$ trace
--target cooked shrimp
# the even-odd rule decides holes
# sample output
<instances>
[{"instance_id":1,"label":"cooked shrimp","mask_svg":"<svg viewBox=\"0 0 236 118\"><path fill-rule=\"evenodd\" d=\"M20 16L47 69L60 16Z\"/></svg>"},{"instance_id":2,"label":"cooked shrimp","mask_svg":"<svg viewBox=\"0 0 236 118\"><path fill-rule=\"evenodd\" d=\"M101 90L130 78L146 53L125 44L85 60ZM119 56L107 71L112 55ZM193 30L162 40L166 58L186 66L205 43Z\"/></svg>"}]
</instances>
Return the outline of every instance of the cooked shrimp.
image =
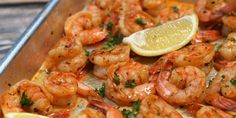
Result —
<instances>
[{"instance_id":1,"label":"cooked shrimp","mask_svg":"<svg viewBox=\"0 0 236 118\"><path fill-rule=\"evenodd\" d=\"M65 23L65 27L64 28L66 35L71 36L72 36L81 42L83 45L87 45L96 43L104 39L107 35L107 31L99 27L99 24L103 22L104 20L103 14L101 10L95 6L90 6L87 11L81 11L69 17Z\"/></svg>"},{"instance_id":2,"label":"cooked shrimp","mask_svg":"<svg viewBox=\"0 0 236 118\"><path fill-rule=\"evenodd\" d=\"M236 33L233 33L229 34L229 35L227 39L229 39L224 43L222 45L219 50L220 55L225 59L229 61L236 61Z\"/></svg>"},{"instance_id":3,"label":"cooked shrimp","mask_svg":"<svg viewBox=\"0 0 236 118\"><path fill-rule=\"evenodd\" d=\"M121 32L124 36L128 36L133 33L150 27L155 26L155 22L153 18L148 14L146 12L142 11L141 5L139 1L140 0L124 0L122 6L123 4L123 9L120 17L119 24L119 25Z\"/></svg>"},{"instance_id":4,"label":"cooked shrimp","mask_svg":"<svg viewBox=\"0 0 236 118\"><path fill-rule=\"evenodd\" d=\"M130 62L126 62L120 63L116 65L113 65L112 69L109 70L109 77L106 82L106 88L105 93L107 97L116 103L120 105L128 105L133 101L135 101L139 99L143 99L146 95L154 93L154 84L152 83L147 83L149 82L148 77L149 79L149 67L133 61L131 60Z\"/></svg>"},{"instance_id":5,"label":"cooked shrimp","mask_svg":"<svg viewBox=\"0 0 236 118\"><path fill-rule=\"evenodd\" d=\"M89 58L90 61L94 64L100 66L105 66L116 63L126 61L130 60L129 59L130 49L129 45L125 44L121 44L116 46L115 46L107 50L94 50L91 54Z\"/></svg>"},{"instance_id":6,"label":"cooked shrimp","mask_svg":"<svg viewBox=\"0 0 236 118\"><path fill-rule=\"evenodd\" d=\"M121 112L120 111L109 104L106 103L99 100L94 99L90 101L90 105L91 104L101 109L106 111L106 118L123 118L123 116Z\"/></svg>"},{"instance_id":7,"label":"cooked shrimp","mask_svg":"<svg viewBox=\"0 0 236 118\"><path fill-rule=\"evenodd\" d=\"M190 104L194 102L199 98L203 91L205 87L205 82L206 80L205 73L203 72L199 69L195 67L191 66L187 66L185 67L181 67L174 69L171 73L169 70L165 71L166 70L161 71L157 79L157 82L156 89L159 95L165 100L169 103L172 104L180 105L181 106Z\"/></svg>"},{"instance_id":8,"label":"cooked shrimp","mask_svg":"<svg viewBox=\"0 0 236 118\"><path fill-rule=\"evenodd\" d=\"M201 43L205 43L211 41L215 41L223 38L220 33L219 31L215 30L206 30L204 31L199 31L192 40L191 42L192 44Z\"/></svg>"},{"instance_id":9,"label":"cooked shrimp","mask_svg":"<svg viewBox=\"0 0 236 118\"><path fill-rule=\"evenodd\" d=\"M215 108L211 106L204 106L202 107L201 108L201 109L197 111L196 116L196 118L233 118L233 116L219 109Z\"/></svg>"},{"instance_id":10,"label":"cooked shrimp","mask_svg":"<svg viewBox=\"0 0 236 118\"><path fill-rule=\"evenodd\" d=\"M108 73L110 66L111 65L105 66L100 66L94 65L93 70L93 74L100 79L104 79L104 80L108 79Z\"/></svg>"},{"instance_id":11,"label":"cooked shrimp","mask_svg":"<svg viewBox=\"0 0 236 118\"><path fill-rule=\"evenodd\" d=\"M53 97L52 104L62 106L66 106L66 105L70 106L75 100L77 96L76 95L76 94L78 90L76 75L72 73L58 72L55 71L50 73L49 77L44 80L44 85L47 91L52 94Z\"/></svg>"},{"instance_id":12,"label":"cooked shrimp","mask_svg":"<svg viewBox=\"0 0 236 118\"><path fill-rule=\"evenodd\" d=\"M49 51L49 59L47 60L48 68L50 69L57 70L65 72L71 72L76 73L77 71L85 66L87 61L87 57L81 43L77 40L71 37L66 37L62 38L56 46L56 47Z\"/></svg>"},{"instance_id":13,"label":"cooked shrimp","mask_svg":"<svg viewBox=\"0 0 236 118\"><path fill-rule=\"evenodd\" d=\"M223 69L220 71L218 76L222 77L221 78L221 94L226 97L231 99L236 100L236 86L233 85L235 85L234 80L235 82L236 73L235 68L236 70L236 65L231 66L233 67Z\"/></svg>"},{"instance_id":14,"label":"cooked shrimp","mask_svg":"<svg viewBox=\"0 0 236 118\"><path fill-rule=\"evenodd\" d=\"M98 111L94 109L88 108L87 108L83 110L79 113L78 118L105 118L104 114L103 113Z\"/></svg>"},{"instance_id":15,"label":"cooked shrimp","mask_svg":"<svg viewBox=\"0 0 236 118\"><path fill-rule=\"evenodd\" d=\"M130 59L129 54L130 56L130 47L128 45L124 44L120 44L120 45L115 46L107 50L94 50L91 54L89 58L89 60L94 64L93 74L99 78L103 79L107 79L108 78L108 74L107 74L109 69L112 64L116 64L116 63L128 61Z\"/></svg>"},{"instance_id":16,"label":"cooked shrimp","mask_svg":"<svg viewBox=\"0 0 236 118\"><path fill-rule=\"evenodd\" d=\"M213 81L211 85L206 89L206 95L207 93L206 99L205 97L206 102L218 108L226 110L235 110L236 108L236 102L233 100L236 100L236 90L234 84L234 79L236 75L235 68L236 70L236 65L233 66L229 68L225 68L220 70L216 77Z\"/></svg>"},{"instance_id":17,"label":"cooked shrimp","mask_svg":"<svg viewBox=\"0 0 236 118\"><path fill-rule=\"evenodd\" d=\"M6 114L10 112L31 112L40 114L45 115L49 114L52 110L52 106L50 103L50 96L44 91L42 87L34 83L27 80L22 80L15 85L13 86L7 91L3 94L2 99L1 107L4 114Z\"/></svg>"},{"instance_id":18,"label":"cooked shrimp","mask_svg":"<svg viewBox=\"0 0 236 118\"><path fill-rule=\"evenodd\" d=\"M121 7L122 1L123 0L95 0L95 4L99 7L103 9L108 9L110 11L115 10L115 11L119 9Z\"/></svg>"},{"instance_id":19,"label":"cooked shrimp","mask_svg":"<svg viewBox=\"0 0 236 118\"><path fill-rule=\"evenodd\" d=\"M143 99L141 103L139 114L138 113L137 117L146 118L160 118L164 117L173 118L182 118L182 115L176 111L176 109L167 103L159 97L155 95L149 95Z\"/></svg>"},{"instance_id":20,"label":"cooked shrimp","mask_svg":"<svg viewBox=\"0 0 236 118\"><path fill-rule=\"evenodd\" d=\"M89 85L84 84L82 80L79 80L78 85L77 83L78 89L77 93L81 96L84 97L99 97L99 96L95 90L91 87L87 86Z\"/></svg>"},{"instance_id":21,"label":"cooked shrimp","mask_svg":"<svg viewBox=\"0 0 236 118\"><path fill-rule=\"evenodd\" d=\"M202 65L206 63L208 63L212 60L215 53L214 46L215 45L204 43L198 43L200 44L196 44L185 47L177 51L172 52L168 54L169 58L169 60L175 64L175 65L180 66L187 66L189 65L194 66L198 66Z\"/></svg>"},{"instance_id":22,"label":"cooked shrimp","mask_svg":"<svg viewBox=\"0 0 236 118\"><path fill-rule=\"evenodd\" d=\"M222 29L224 30L222 31L227 30L227 32L225 32L226 34L230 32L235 32L236 30L236 17L234 16L224 16L222 20L223 20L224 28L226 29Z\"/></svg>"},{"instance_id":23,"label":"cooked shrimp","mask_svg":"<svg viewBox=\"0 0 236 118\"><path fill-rule=\"evenodd\" d=\"M230 14L235 8L235 3L232 2L234 1L226 0L198 0L196 4L196 11L199 17L199 20L202 22L207 22L221 20L222 16L224 16L226 14Z\"/></svg>"},{"instance_id":24,"label":"cooked shrimp","mask_svg":"<svg viewBox=\"0 0 236 118\"><path fill-rule=\"evenodd\" d=\"M144 11L148 13L149 14L154 17L155 21L157 24L161 24L167 22L171 20L174 20L179 18L185 15L187 15L193 13L194 9L193 5L189 3L183 2L176 0L143 0L143 4L142 4L144 8Z\"/></svg>"}]
</instances>

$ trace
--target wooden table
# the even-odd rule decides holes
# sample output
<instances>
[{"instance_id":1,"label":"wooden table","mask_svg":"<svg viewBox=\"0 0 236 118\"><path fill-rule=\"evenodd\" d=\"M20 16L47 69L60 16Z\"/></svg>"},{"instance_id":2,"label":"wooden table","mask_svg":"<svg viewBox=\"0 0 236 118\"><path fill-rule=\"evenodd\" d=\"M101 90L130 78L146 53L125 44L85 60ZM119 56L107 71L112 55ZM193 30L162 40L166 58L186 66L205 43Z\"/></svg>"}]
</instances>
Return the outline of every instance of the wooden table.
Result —
<instances>
[{"instance_id":1,"label":"wooden table","mask_svg":"<svg viewBox=\"0 0 236 118\"><path fill-rule=\"evenodd\" d=\"M20 3L19 0L10 0L12 2L7 2L8 0L0 0L0 60L4 55L5 53L9 51L9 50L14 44L20 36L31 23L36 17L37 15L42 9L45 4L45 1L44 3L40 2L33 2L27 3L29 2ZM18 2L14 4L15 3L13 1ZM24 1L26 0L22 0Z\"/></svg>"}]
</instances>

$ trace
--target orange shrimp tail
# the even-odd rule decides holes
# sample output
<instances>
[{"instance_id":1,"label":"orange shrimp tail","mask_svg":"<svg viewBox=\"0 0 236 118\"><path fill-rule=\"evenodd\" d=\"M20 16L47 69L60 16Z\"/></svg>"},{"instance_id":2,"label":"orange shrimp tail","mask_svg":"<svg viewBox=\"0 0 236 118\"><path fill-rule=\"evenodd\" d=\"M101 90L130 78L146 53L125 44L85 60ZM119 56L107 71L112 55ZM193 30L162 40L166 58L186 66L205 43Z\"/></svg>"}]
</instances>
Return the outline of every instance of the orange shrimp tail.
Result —
<instances>
[{"instance_id":1,"label":"orange shrimp tail","mask_svg":"<svg viewBox=\"0 0 236 118\"><path fill-rule=\"evenodd\" d=\"M231 100L219 95L220 94L211 94L206 97L206 102L218 108L225 110L236 110L236 102L232 100Z\"/></svg>"},{"instance_id":2,"label":"orange shrimp tail","mask_svg":"<svg viewBox=\"0 0 236 118\"><path fill-rule=\"evenodd\" d=\"M70 110L61 110L63 111L58 111L53 113L49 115L49 118L69 118L70 116Z\"/></svg>"},{"instance_id":3,"label":"orange shrimp tail","mask_svg":"<svg viewBox=\"0 0 236 118\"><path fill-rule=\"evenodd\" d=\"M201 43L207 42L210 41L215 41L221 39L222 39L222 37L219 31L215 30L207 30L205 31L201 31L196 34L195 38L192 39L192 44Z\"/></svg>"},{"instance_id":4,"label":"orange shrimp tail","mask_svg":"<svg viewBox=\"0 0 236 118\"><path fill-rule=\"evenodd\" d=\"M201 108L201 104L195 103L191 105L187 108L187 113L191 114L192 116L196 116L195 115L200 108Z\"/></svg>"},{"instance_id":5,"label":"orange shrimp tail","mask_svg":"<svg viewBox=\"0 0 236 118\"><path fill-rule=\"evenodd\" d=\"M101 99L93 98L92 98L89 103L92 105L104 110L107 111L111 108L113 107L109 104L104 103Z\"/></svg>"}]
</instances>

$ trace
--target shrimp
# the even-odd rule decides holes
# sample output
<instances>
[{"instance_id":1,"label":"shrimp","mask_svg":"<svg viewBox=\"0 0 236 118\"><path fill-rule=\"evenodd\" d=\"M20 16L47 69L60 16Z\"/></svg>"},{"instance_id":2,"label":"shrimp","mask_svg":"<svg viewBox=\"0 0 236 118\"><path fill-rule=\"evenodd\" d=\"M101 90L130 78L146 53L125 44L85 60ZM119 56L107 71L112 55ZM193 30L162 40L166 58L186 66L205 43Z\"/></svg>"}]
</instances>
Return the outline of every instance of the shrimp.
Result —
<instances>
[{"instance_id":1,"label":"shrimp","mask_svg":"<svg viewBox=\"0 0 236 118\"><path fill-rule=\"evenodd\" d=\"M105 118L104 114L103 113L98 111L94 109L88 108L87 108L83 110L79 113L78 118Z\"/></svg>"},{"instance_id":2,"label":"shrimp","mask_svg":"<svg viewBox=\"0 0 236 118\"><path fill-rule=\"evenodd\" d=\"M126 44L121 44L116 46L115 46L107 50L96 50L92 52L89 58L89 60L94 64L93 74L98 77L102 79L106 79L108 78L108 74L107 74L109 69L112 64L116 64L116 63L129 61L130 57L129 58L130 52L130 47Z\"/></svg>"},{"instance_id":3,"label":"shrimp","mask_svg":"<svg viewBox=\"0 0 236 118\"><path fill-rule=\"evenodd\" d=\"M106 111L106 118L123 118L123 116L121 112L117 109L112 106L111 105L96 99L92 99L91 101L90 99L90 104L91 104L101 109Z\"/></svg>"},{"instance_id":4,"label":"shrimp","mask_svg":"<svg viewBox=\"0 0 236 118\"><path fill-rule=\"evenodd\" d=\"M236 17L234 16L224 16L222 19L224 26L225 30L224 28L223 31L226 30L227 30L226 34L229 32L235 32L236 30L236 24L235 26L236 22Z\"/></svg>"},{"instance_id":5,"label":"shrimp","mask_svg":"<svg viewBox=\"0 0 236 118\"><path fill-rule=\"evenodd\" d=\"M87 45L96 43L104 39L107 35L107 31L100 28L99 25L101 23L104 21L104 17L102 11L98 8L95 6L89 6L88 10L86 11L81 11L71 16L66 20L64 30L65 30L65 34L69 36L72 36L78 40L84 45Z\"/></svg>"},{"instance_id":6,"label":"shrimp","mask_svg":"<svg viewBox=\"0 0 236 118\"><path fill-rule=\"evenodd\" d=\"M156 89L157 93L165 100L169 103L172 104L179 105L181 106L190 104L196 101L200 97L202 93L205 88L205 82L206 80L205 73L203 72L199 69L195 67L191 66L187 66L185 67L181 67L174 69L171 73L170 70L164 71L164 70L160 72L159 76L158 74Z\"/></svg>"},{"instance_id":7,"label":"shrimp","mask_svg":"<svg viewBox=\"0 0 236 118\"><path fill-rule=\"evenodd\" d=\"M95 2L96 6L97 6L103 9L108 9L110 11L115 10L115 11L119 9L120 8L122 3L121 2L123 1L119 0L95 0Z\"/></svg>"},{"instance_id":8,"label":"shrimp","mask_svg":"<svg viewBox=\"0 0 236 118\"><path fill-rule=\"evenodd\" d=\"M18 82L2 95L2 100L1 107L4 114L6 114L10 112L31 112L39 114L45 115L49 114L52 110L52 106L50 103L50 95L45 91L44 91L42 87L34 83L27 80L23 80L19 82Z\"/></svg>"},{"instance_id":9,"label":"shrimp","mask_svg":"<svg viewBox=\"0 0 236 118\"><path fill-rule=\"evenodd\" d=\"M85 66L87 61L87 57L81 43L79 41L72 37L66 37L62 38L56 46L56 47L49 51L49 57L46 61L48 65L46 66L50 69L56 70L64 72L71 72L76 73L77 71Z\"/></svg>"},{"instance_id":10,"label":"shrimp","mask_svg":"<svg viewBox=\"0 0 236 118\"><path fill-rule=\"evenodd\" d=\"M72 73L69 73L61 72L54 71L50 73L49 77L44 80L44 86L46 89L53 97L52 103L53 105L64 106L68 105L69 106L73 105L74 102L77 97L76 94L78 90L76 75Z\"/></svg>"},{"instance_id":11,"label":"shrimp","mask_svg":"<svg viewBox=\"0 0 236 118\"><path fill-rule=\"evenodd\" d=\"M200 44L196 44L185 47L177 51L172 52L168 54L168 56L169 60L175 64L175 65L180 66L187 66L189 65L194 66L198 66L206 64L204 63L208 63L213 59L214 53L215 55L214 45L205 43L198 43Z\"/></svg>"},{"instance_id":12,"label":"shrimp","mask_svg":"<svg viewBox=\"0 0 236 118\"><path fill-rule=\"evenodd\" d=\"M155 95L149 95L143 99L141 103L139 114L138 113L137 117L146 118L160 118L164 117L173 118L183 118L181 114L176 111L176 109L167 103L159 97Z\"/></svg>"},{"instance_id":13,"label":"shrimp","mask_svg":"<svg viewBox=\"0 0 236 118\"><path fill-rule=\"evenodd\" d=\"M140 0L124 0L122 6L123 6L123 10L122 10L119 22L119 25L121 32L124 36L128 36L135 32L151 27L155 26L155 22L153 18L148 14L146 12L142 11L141 5L139 1Z\"/></svg>"},{"instance_id":14,"label":"shrimp","mask_svg":"<svg viewBox=\"0 0 236 118\"><path fill-rule=\"evenodd\" d=\"M235 7L235 3L233 1L229 2L229 0L228 1L226 0L198 0L196 3L195 8L198 15L200 21L203 22L207 22L220 20L221 22L221 19L224 15L229 14L233 11L234 11Z\"/></svg>"},{"instance_id":15,"label":"shrimp","mask_svg":"<svg viewBox=\"0 0 236 118\"><path fill-rule=\"evenodd\" d=\"M136 62L131 60L132 61L120 63L116 65L113 65L112 69L109 70L109 78L107 79L105 89L106 87L105 94L109 99L120 105L129 105L130 103L139 99L143 99L146 95L153 94L155 91L154 87L154 83L149 83L149 67Z\"/></svg>"},{"instance_id":16,"label":"shrimp","mask_svg":"<svg viewBox=\"0 0 236 118\"><path fill-rule=\"evenodd\" d=\"M206 89L206 93L207 95L205 99L206 102L218 108L225 110L235 110L236 108L236 102L233 100L236 100L236 90L234 84L234 79L236 75L235 68L236 70L236 65L231 66L233 67L228 68L224 68L220 70L216 77L213 81L211 85Z\"/></svg>"},{"instance_id":17,"label":"shrimp","mask_svg":"<svg viewBox=\"0 0 236 118\"><path fill-rule=\"evenodd\" d=\"M129 45L125 44L122 44L115 46L107 50L98 50L92 51L91 55L89 56L89 60L94 64L100 66L105 66L116 63L121 62L128 61L130 57L129 58L130 53L130 49Z\"/></svg>"},{"instance_id":18,"label":"shrimp","mask_svg":"<svg viewBox=\"0 0 236 118\"><path fill-rule=\"evenodd\" d=\"M179 0L141 0L144 2L142 2L143 4L142 5L144 9L144 11L151 15L153 17L154 17L156 23L158 24L162 24L171 20L174 20L179 18L185 15L193 13L194 9L194 6L192 4L178 1Z\"/></svg>"},{"instance_id":19,"label":"shrimp","mask_svg":"<svg viewBox=\"0 0 236 118\"><path fill-rule=\"evenodd\" d=\"M221 110L211 106L203 106L199 109L201 110L198 110L196 114L196 118L233 118L233 116Z\"/></svg>"},{"instance_id":20,"label":"shrimp","mask_svg":"<svg viewBox=\"0 0 236 118\"><path fill-rule=\"evenodd\" d=\"M211 41L215 41L223 38L220 33L219 31L215 30L206 30L204 31L199 31L192 40L191 42L192 44L201 43L205 43Z\"/></svg>"},{"instance_id":21,"label":"shrimp","mask_svg":"<svg viewBox=\"0 0 236 118\"><path fill-rule=\"evenodd\" d=\"M228 40L224 43L223 44L220 48L219 51L220 55L225 59L229 61L236 61L236 33L232 33L230 34L229 34L227 38Z\"/></svg>"}]
</instances>

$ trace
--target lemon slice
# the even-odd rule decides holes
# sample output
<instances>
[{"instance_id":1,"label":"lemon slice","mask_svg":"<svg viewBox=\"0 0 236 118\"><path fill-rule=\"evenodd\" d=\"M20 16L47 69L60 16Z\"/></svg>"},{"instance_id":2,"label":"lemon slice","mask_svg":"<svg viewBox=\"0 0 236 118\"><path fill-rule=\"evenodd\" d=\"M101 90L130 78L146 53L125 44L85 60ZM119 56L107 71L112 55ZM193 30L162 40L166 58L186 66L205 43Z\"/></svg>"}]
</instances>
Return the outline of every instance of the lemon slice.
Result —
<instances>
[{"instance_id":1,"label":"lemon slice","mask_svg":"<svg viewBox=\"0 0 236 118\"><path fill-rule=\"evenodd\" d=\"M5 115L5 118L50 118L48 117L39 115L30 113L18 112L12 112L14 113L9 113Z\"/></svg>"},{"instance_id":2,"label":"lemon slice","mask_svg":"<svg viewBox=\"0 0 236 118\"><path fill-rule=\"evenodd\" d=\"M123 41L124 43L128 43L131 47L132 50L138 54L144 56L156 56L168 53L169 52L176 50L184 46L191 41L191 40L197 31L198 27L198 18L195 13L191 15L188 15L173 21L171 21L165 24L151 28L140 31L134 33L128 37L125 37Z\"/></svg>"}]
</instances>

